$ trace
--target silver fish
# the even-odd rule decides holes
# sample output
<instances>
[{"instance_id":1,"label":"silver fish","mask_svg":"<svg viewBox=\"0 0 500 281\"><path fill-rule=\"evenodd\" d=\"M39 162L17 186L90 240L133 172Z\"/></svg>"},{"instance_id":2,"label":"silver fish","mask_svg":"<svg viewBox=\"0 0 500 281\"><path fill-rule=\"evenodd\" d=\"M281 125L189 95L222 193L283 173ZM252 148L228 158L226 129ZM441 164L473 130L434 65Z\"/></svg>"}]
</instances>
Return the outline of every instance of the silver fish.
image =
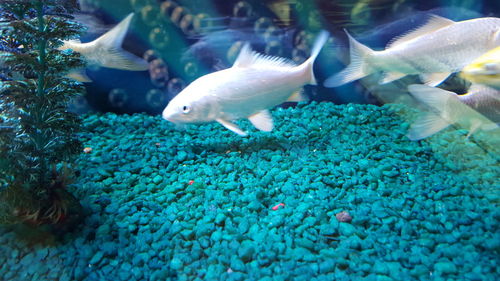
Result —
<instances>
[{"instance_id":1,"label":"silver fish","mask_svg":"<svg viewBox=\"0 0 500 281\"><path fill-rule=\"evenodd\" d=\"M455 22L451 20L437 16L432 16L430 20L423 26L407 34L392 40L387 46L385 50L375 51L360 43L349 35L351 61L347 68L324 81L326 87L335 87L362 78L378 71L383 71L385 74L380 83L385 84L401 78L410 74L419 74L424 83L431 86L440 85L452 72L457 72L477 58L488 51L500 45L500 18L488 17Z\"/></svg>"},{"instance_id":2,"label":"silver fish","mask_svg":"<svg viewBox=\"0 0 500 281\"><path fill-rule=\"evenodd\" d=\"M421 102L430 107L431 111L421 113L410 127L409 131L407 135L411 140L419 140L430 136L444 129L450 125L455 124L459 125L469 131L468 137L479 129L488 130L499 128L500 120L500 91L483 85L473 84L470 88L467 94L461 95L445 90L424 85L410 85L408 89L411 95Z\"/></svg>"},{"instance_id":3,"label":"silver fish","mask_svg":"<svg viewBox=\"0 0 500 281\"><path fill-rule=\"evenodd\" d=\"M315 85L316 81L313 71L313 63L329 36L328 32L322 31L316 40L312 49L311 56L303 64L299 65L289 62L282 58L263 56L252 51L248 43L243 46L233 66L227 69L205 75L192 82L169 103L162 113L163 118L175 123L195 123L217 121L228 129L242 136L248 135L231 121L247 117L257 129L264 131L271 131L274 126L269 109L286 101L301 101L305 99L301 94L302 87L307 84Z\"/></svg>"},{"instance_id":4,"label":"silver fish","mask_svg":"<svg viewBox=\"0 0 500 281\"><path fill-rule=\"evenodd\" d=\"M71 40L63 41L63 45L58 49L63 50L71 49L73 51L81 54L89 64L105 67L117 69L133 71L143 71L148 69L148 64L145 60L130 53L122 49L121 46L129 27L133 14L132 12L118 24L107 32L93 41L86 43L82 43L78 40ZM88 78L83 70L76 70L69 73L68 76L82 82L91 82L90 78Z\"/></svg>"}]
</instances>

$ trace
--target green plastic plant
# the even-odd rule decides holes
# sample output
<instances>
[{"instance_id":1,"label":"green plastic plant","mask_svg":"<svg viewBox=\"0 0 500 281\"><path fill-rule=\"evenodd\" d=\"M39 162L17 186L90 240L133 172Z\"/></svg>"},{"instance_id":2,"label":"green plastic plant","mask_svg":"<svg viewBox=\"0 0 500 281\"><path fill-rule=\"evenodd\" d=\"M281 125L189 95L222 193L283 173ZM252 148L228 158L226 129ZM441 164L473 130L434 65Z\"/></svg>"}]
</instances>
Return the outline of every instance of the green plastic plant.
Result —
<instances>
[{"instance_id":1,"label":"green plastic plant","mask_svg":"<svg viewBox=\"0 0 500 281\"><path fill-rule=\"evenodd\" d=\"M82 26L71 20L70 14L77 7L74 1L41 0L33 1L16 0L12 1L4 0L0 3L1 15L8 20L2 30L4 50L14 50L4 57L3 65L12 70L7 73L7 80L0 83L0 223L26 223L34 225L74 223L80 216L80 204L66 189L74 172L72 163L81 150L81 145L76 135L79 130L79 116L67 111L67 105L71 98L84 92L83 85L65 76L71 70L84 67L84 63L78 54L66 51L57 50L65 40L72 39L82 31Z\"/></svg>"}]
</instances>

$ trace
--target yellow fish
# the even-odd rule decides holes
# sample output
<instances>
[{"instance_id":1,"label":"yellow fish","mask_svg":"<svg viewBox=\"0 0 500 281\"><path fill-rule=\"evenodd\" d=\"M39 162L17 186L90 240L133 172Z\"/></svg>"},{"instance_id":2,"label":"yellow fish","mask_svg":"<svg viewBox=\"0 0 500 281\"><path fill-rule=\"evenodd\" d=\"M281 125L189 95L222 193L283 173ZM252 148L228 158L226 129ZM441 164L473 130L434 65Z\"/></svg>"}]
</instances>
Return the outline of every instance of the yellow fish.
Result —
<instances>
[{"instance_id":1,"label":"yellow fish","mask_svg":"<svg viewBox=\"0 0 500 281\"><path fill-rule=\"evenodd\" d=\"M500 46L494 49L487 52L483 55L475 60L470 64L465 67L460 74L461 77L470 81L473 83L486 85L493 88L500 90Z\"/></svg>"}]
</instances>

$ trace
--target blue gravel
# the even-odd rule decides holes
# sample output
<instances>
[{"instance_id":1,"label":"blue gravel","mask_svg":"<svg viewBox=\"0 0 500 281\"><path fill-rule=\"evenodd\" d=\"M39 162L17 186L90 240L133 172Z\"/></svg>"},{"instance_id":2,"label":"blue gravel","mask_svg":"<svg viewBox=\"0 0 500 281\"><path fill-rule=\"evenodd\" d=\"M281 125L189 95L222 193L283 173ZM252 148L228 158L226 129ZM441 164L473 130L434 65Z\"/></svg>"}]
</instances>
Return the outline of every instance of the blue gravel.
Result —
<instances>
[{"instance_id":1,"label":"blue gravel","mask_svg":"<svg viewBox=\"0 0 500 281\"><path fill-rule=\"evenodd\" d=\"M341 105L311 103L273 111L277 129L270 133L257 132L247 121L240 121L241 126L250 131L250 137L241 138L217 124L195 125L179 130L161 118L143 115L121 116L110 114L84 116L83 143L93 151L80 157L81 176L72 191L80 198L87 214L84 224L76 231L58 239L44 232L13 227L0 227L0 276L6 280L365 280L498 280L500 264L499 154L500 136L480 133L467 140L464 132L451 128L422 142L411 142L405 136L408 125L401 116L412 116L413 110L403 106ZM338 222L336 214L342 211L349 212L352 222Z\"/></svg>"}]
</instances>

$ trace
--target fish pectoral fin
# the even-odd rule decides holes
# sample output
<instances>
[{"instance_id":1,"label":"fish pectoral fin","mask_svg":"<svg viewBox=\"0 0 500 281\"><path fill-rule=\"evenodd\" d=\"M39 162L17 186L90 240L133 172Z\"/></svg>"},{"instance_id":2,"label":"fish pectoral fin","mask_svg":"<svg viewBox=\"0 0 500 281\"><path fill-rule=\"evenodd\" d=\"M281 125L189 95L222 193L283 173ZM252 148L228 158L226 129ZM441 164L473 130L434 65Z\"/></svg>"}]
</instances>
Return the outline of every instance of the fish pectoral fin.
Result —
<instances>
[{"instance_id":1,"label":"fish pectoral fin","mask_svg":"<svg viewBox=\"0 0 500 281\"><path fill-rule=\"evenodd\" d=\"M406 76L406 74L402 73L392 72L388 72L384 74L383 79L380 80L379 84L386 84L402 78Z\"/></svg>"},{"instance_id":2,"label":"fish pectoral fin","mask_svg":"<svg viewBox=\"0 0 500 281\"><path fill-rule=\"evenodd\" d=\"M477 119L473 119L472 121L471 119L471 123L468 134L467 133L466 139L469 139L472 134L473 134L481 128L482 123L481 121Z\"/></svg>"},{"instance_id":3,"label":"fish pectoral fin","mask_svg":"<svg viewBox=\"0 0 500 281\"><path fill-rule=\"evenodd\" d=\"M217 122L221 124L228 129L241 136L247 136L247 133L243 131L235 124L227 120L221 119L216 119Z\"/></svg>"},{"instance_id":4,"label":"fish pectoral fin","mask_svg":"<svg viewBox=\"0 0 500 281\"><path fill-rule=\"evenodd\" d=\"M308 100L307 96L305 96L303 91L304 90L300 89L299 90L293 93L286 101L289 102L301 102L306 101Z\"/></svg>"},{"instance_id":5,"label":"fish pectoral fin","mask_svg":"<svg viewBox=\"0 0 500 281\"><path fill-rule=\"evenodd\" d=\"M451 73L431 73L427 74L421 74L420 77L421 79L426 85L434 87L439 85L440 84L449 77Z\"/></svg>"},{"instance_id":6,"label":"fish pectoral fin","mask_svg":"<svg viewBox=\"0 0 500 281\"><path fill-rule=\"evenodd\" d=\"M77 70L73 70L66 74L66 77L71 78L77 81L81 82L85 82L89 83L93 81L86 75L85 69L79 69Z\"/></svg>"},{"instance_id":7,"label":"fish pectoral fin","mask_svg":"<svg viewBox=\"0 0 500 281\"><path fill-rule=\"evenodd\" d=\"M272 117L269 111L268 110L264 110L248 117L249 121L258 129L262 131L268 132L272 131L274 127Z\"/></svg>"},{"instance_id":8,"label":"fish pectoral fin","mask_svg":"<svg viewBox=\"0 0 500 281\"><path fill-rule=\"evenodd\" d=\"M428 33L432 32L444 27L456 23L449 19L441 17L436 15L432 15L427 23L400 36L396 37L387 44L386 49L404 43Z\"/></svg>"},{"instance_id":9,"label":"fish pectoral fin","mask_svg":"<svg viewBox=\"0 0 500 281\"><path fill-rule=\"evenodd\" d=\"M417 116L416 120L412 124L407 134L408 138L413 141L420 140L428 137L442 130L450 125L450 123L436 114L431 112L425 112Z\"/></svg>"}]
</instances>

